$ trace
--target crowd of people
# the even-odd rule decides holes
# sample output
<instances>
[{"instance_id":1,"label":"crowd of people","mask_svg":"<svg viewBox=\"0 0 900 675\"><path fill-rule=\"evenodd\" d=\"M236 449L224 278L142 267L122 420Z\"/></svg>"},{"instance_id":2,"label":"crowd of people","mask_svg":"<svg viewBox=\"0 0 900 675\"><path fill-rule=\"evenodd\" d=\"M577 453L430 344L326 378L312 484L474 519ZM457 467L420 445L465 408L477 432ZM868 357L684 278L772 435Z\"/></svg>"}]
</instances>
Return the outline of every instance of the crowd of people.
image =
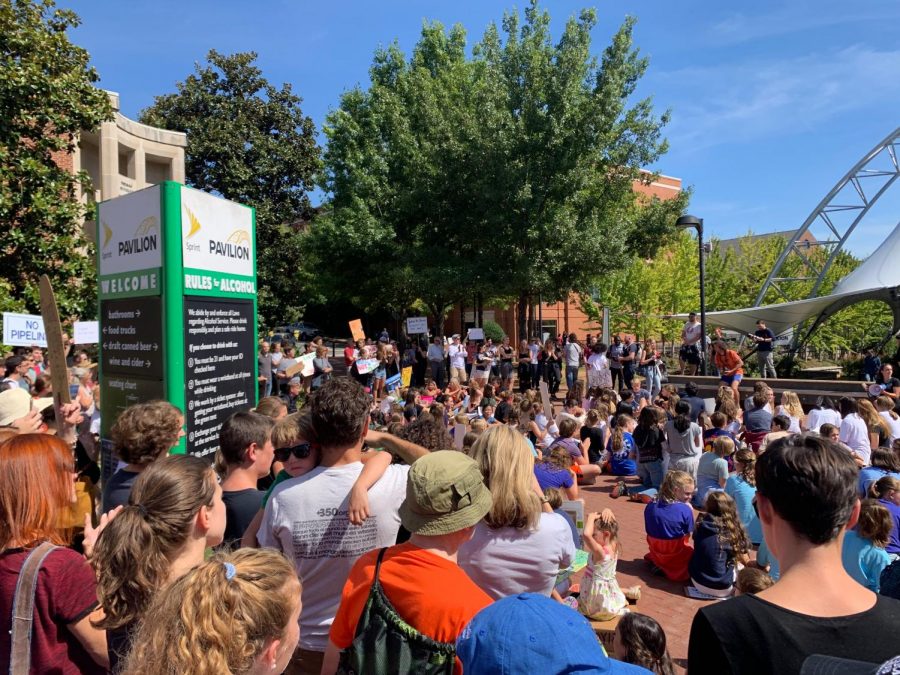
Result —
<instances>
[{"instance_id":1,"label":"crowd of people","mask_svg":"<svg viewBox=\"0 0 900 675\"><path fill-rule=\"evenodd\" d=\"M447 673L675 672L662 625L639 611L642 587L618 585L621 509L644 509L647 571L685 584L699 597L725 600L699 609L691 628L687 670L696 673L800 673L804 667L877 667L900 653L900 477L900 419L894 410L900 389L890 371L881 371L878 389L804 408L795 392L776 393L762 381L741 401L741 359L720 340L711 343L722 386L707 400L693 381L681 389L664 382L663 361L653 342L616 337L609 347L596 338L471 344L457 335L401 350L388 339L348 344L344 357L349 376L335 377L323 346L312 342L302 363L291 346L260 344L260 399L254 411L235 411L222 426L215 465L190 455L169 454L185 431L183 413L165 401L142 402L122 412L111 429L117 468L105 482L96 506L79 507L79 483L88 494L100 487L95 443L100 404L88 355L72 354L73 403L56 412L40 398L43 354L7 358L7 389L0 392L0 660L16 673ZM585 515L583 526L571 516L584 508L580 490L605 474L616 476L611 495L633 501ZM700 333L687 324L680 356L685 368L698 365ZM590 621L617 621L611 649L604 650ZM410 365L414 373L407 387L397 377ZM572 576L580 549L585 572ZM60 417L54 424L37 407Z\"/></svg>"}]
</instances>

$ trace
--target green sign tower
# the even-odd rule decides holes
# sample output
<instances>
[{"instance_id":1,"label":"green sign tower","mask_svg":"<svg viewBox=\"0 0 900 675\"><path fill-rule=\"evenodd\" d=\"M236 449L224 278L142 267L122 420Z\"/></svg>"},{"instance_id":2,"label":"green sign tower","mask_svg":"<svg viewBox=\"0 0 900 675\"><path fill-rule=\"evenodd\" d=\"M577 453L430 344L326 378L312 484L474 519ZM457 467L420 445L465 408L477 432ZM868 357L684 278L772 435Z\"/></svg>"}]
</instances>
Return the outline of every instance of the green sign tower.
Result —
<instances>
[{"instance_id":1,"label":"green sign tower","mask_svg":"<svg viewBox=\"0 0 900 675\"><path fill-rule=\"evenodd\" d=\"M101 437L104 451L104 474L112 470L110 430L122 410L135 403L163 399L178 407L185 415L186 435L177 450L213 459L222 422L233 412L254 407L257 395L255 210L173 182L164 183L101 203L98 209L98 275L100 306Z\"/></svg>"}]
</instances>

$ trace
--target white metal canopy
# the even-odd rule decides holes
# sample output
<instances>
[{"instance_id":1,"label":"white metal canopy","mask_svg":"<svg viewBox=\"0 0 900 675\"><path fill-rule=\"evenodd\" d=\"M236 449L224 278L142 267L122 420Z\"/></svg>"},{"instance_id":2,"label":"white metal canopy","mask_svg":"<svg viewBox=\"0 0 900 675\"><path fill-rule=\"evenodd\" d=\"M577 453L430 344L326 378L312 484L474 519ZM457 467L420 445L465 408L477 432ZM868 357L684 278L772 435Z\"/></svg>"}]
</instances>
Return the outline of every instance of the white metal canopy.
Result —
<instances>
[{"instance_id":1,"label":"white metal canopy","mask_svg":"<svg viewBox=\"0 0 900 675\"><path fill-rule=\"evenodd\" d=\"M756 329L755 322L761 319L777 335L807 320L825 314L829 315L846 306L865 299L882 299L886 301L896 296L896 291L900 284L900 222L883 243L855 270L839 281L829 295L802 300L758 307L730 310L707 312L707 320L711 323L745 333L751 333ZM687 318L683 313L675 318Z\"/></svg>"}]
</instances>

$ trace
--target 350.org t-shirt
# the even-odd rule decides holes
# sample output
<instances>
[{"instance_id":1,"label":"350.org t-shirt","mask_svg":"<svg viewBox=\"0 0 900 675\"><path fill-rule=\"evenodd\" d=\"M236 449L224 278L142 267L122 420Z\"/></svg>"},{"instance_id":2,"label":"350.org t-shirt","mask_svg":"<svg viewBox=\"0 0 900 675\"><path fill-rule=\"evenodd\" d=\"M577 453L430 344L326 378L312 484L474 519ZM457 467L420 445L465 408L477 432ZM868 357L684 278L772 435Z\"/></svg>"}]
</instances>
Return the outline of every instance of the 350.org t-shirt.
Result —
<instances>
[{"instance_id":1,"label":"350.org t-shirt","mask_svg":"<svg viewBox=\"0 0 900 675\"><path fill-rule=\"evenodd\" d=\"M339 605L343 586L351 569L358 558L372 549L389 546L395 543L400 524L398 509L406 495L406 485L409 465L390 465L382 477L368 492L371 516L360 526L351 525L348 518L349 492L364 467L360 461L336 467L319 467L308 473L279 484L269 498L258 537L261 546L280 550L292 561L303 584L301 600L303 608L300 619L300 648L324 653L330 627Z\"/></svg>"}]
</instances>

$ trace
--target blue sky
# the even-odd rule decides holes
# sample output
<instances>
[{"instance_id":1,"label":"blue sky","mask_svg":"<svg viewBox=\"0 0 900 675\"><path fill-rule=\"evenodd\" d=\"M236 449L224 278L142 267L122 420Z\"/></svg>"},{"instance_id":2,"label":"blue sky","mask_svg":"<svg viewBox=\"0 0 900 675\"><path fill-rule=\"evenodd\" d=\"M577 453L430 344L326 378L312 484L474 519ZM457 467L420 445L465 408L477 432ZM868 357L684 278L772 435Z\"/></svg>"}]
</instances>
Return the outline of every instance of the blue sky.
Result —
<instances>
[{"instance_id":1,"label":"blue sky","mask_svg":"<svg viewBox=\"0 0 900 675\"><path fill-rule=\"evenodd\" d=\"M900 4L894 0L868 0L858 3L834 0L805 0L722 3L710 0L582 2L555 0L542 5L552 13L554 35L560 34L565 20L584 6L596 6L600 20L593 36L598 55L627 14L638 17L634 42L651 61L637 94L652 97L658 110L672 109L672 121L666 131L671 150L653 169L680 178L695 190L689 211L703 217L709 234L725 238L747 233L796 229L843 174L873 146L900 125ZM471 44L478 40L489 22L501 20L504 11L525 4L490 0L274 1L195 0L143 2L100 0L58 0L61 6L73 8L84 20L72 38L90 52L104 88L120 92L123 113L133 118L159 94L171 92L212 47L223 53L255 50L265 75L274 83L290 82L304 100L303 109L319 126L342 92L357 84L365 85L374 48L395 41L409 54L426 19L466 26ZM851 251L868 255L900 219L900 186L896 186L880 200L849 241Z\"/></svg>"}]
</instances>

